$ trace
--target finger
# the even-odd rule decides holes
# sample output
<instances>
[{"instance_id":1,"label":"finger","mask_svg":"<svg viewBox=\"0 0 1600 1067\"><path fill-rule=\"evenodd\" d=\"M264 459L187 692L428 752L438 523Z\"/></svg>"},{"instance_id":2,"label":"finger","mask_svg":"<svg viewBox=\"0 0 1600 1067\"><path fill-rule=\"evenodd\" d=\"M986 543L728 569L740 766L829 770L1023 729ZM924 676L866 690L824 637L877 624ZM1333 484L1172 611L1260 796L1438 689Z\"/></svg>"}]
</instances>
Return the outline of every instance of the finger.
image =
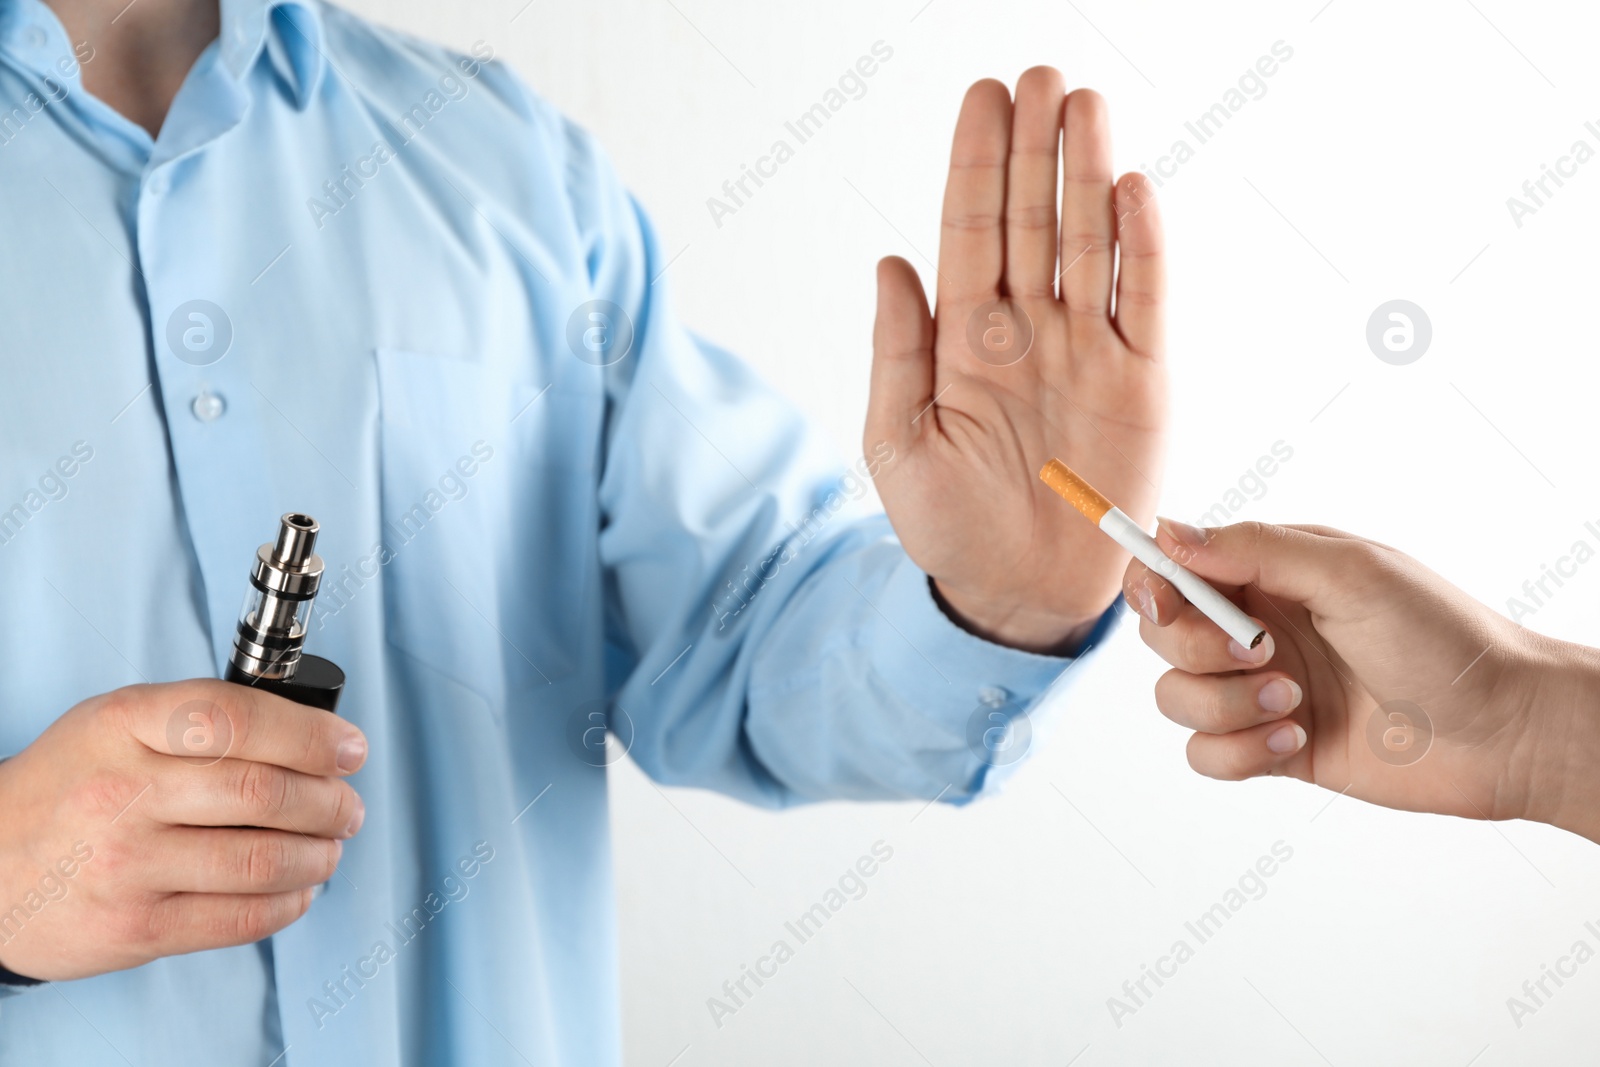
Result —
<instances>
[{"instance_id":1,"label":"finger","mask_svg":"<svg viewBox=\"0 0 1600 1067\"><path fill-rule=\"evenodd\" d=\"M1112 171L1109 118L1103 97L1091 90L1079 89L1068 95L1065 107L1063 150L1064 157L1060 249L1062 298L1074 314L1073 329L1100 329L1109 321L1115 234L1112 201Z\"/></svg>"},{"instance_id":2,"label":"finger","mask_svg":"<svg viewBox=\"0 0 1600 1067\"><path fill-rule=\"evenodd\" d=\"M902 448L924 427L935 422L930 407L933 394L933 353L934 327L921 283L912 265L900 257L886 257L877 266L878 303L873 342L874 350L864 448L870 454L880 441Z\"/></svg>"},{"instance_id":3,"label":"finger","mask_svg":"<svg viewBox=\"0 0 1600 1067\"><path fill-rule=\"evenodd\" d=\"M161 899L154 904L145 926L156 955L165 956L252 943L273 935L303 916L309 907L312 897L311 887L277 893L248 895L179 893Z\"/></svg>"},{"instance_id":4,"label":"finger","mask_svg":"<svg viewBox=\"0 0 1600 1067\"><path fill-rule=\"evenodd\" d=\"M1231 733L1281 719L1301 704L1303 694L1297 682L1280 670L1233 674L1219 677L1193 674L1180 670L1170 670L1158 679L1155 689L1156 706L1170 720L1189 729L1210 734Z\"/></svg>"},{"instance_id":5,"label":"finger","mask_svg":"<svg viewBox=\"0 0 1600 1067\"><path fill-rule=\"evenodd\" d=\"M1285 528L1304 532L1322 537L1356 541L1394 552L1400 551L1385 543L1332 527L1316 524L1285 524Z\"/></svg>"},{"instance_id":6,"label":"finger","mask_svg":"<svg viewBox=\"0 0 1600 1067\"><path fill-rule=\"evenodd\" d=\"M1172 624L1187 602L1179 591L1168 581L1134 557L1125 570L1123 592L1125 600L1140 616L1158 627Z\"/></svg>"},{"instance_id":7,"label":"finger","mask_svg":"<svg viewBox=\"0 0 1600 1067\"><path fill-rule=\"evenodd\" d=\"M161 786L140 810L151 819L170 825L209 827L256 827L295 832L321 838L343 839L352 836L363 825L365 810L361 798L345 780L301 774L270 764L228 758L210 766L179 765L163 774Z\"/></svg>"},{"instance_id":8,"label":"finger","mask_svg":"<svg viewBox=\"0 0 1600 1067\"><path fill-rule=\"evenodd\" d=\"M1288 527L1248 522L1205 530L1164 518L1158 520L1157 541L1163 552L1184 567L1209 580L1236 585L1252 584L1264 593L1300 602L1316 613L1339 607L1354 579L1370 572L1382 548L1359 539L1327 537Z\"/></svg>"},{"instance_id":9,"label":"finger","mask_svg":"<svg viewBox=\"0 0 1600 1067\"><path fill-rule=\"evenodd\" d=\"M279 893L322 884L332 876L342 855L343 843L273 830L247 829L204 829L184 827L164 831L152 845L159 850L164 867L152 889L167 892L243 894Z\"/></svg>"},{"instance_id":10,"label":"finger","mask_svg":"<svg viewBox=\"0 0 1600 1067\"><path fill-rule=\"evenodd\" d=\"M1221 780L1236 781L1269 773L1289 760L1305 746L1306 732L1298 722L1290 721L1263 724L1246 730L1220 735L1197 733L1191 737L1187 747L1188 761L1193 769L1203 775Z\"/></svg>"},{"instance_id":11,"label":"finger","mask_svg":"<svg viewBox=\"0 0 1600 1067\"><path fill-rule=\"evenodd\" d=\"M1369 540L1358 535L1341 530L1337 528L1319 524L1283 524L1286 528L1300 531L1323 537L1362 540Z\"/></svg>"},{"instance_id":12,"label":"finger","mask_svg":"<svg viewBox=\"0 0 1600 1067\"><path fill-rule=\"evenodd\" d=\"M1158 205L1149 182L1142 174L1129 173L1116 184L1115 205L1118 248L1118 271L1115 315L1117 328L1127 345L1136 352L1153 359L1161 359L1164 353L1164 311L1165 287L1164 242Z\"/></svg>"},{"instance_id":13,"label":"finger","mask_svg":"<svg viewBox=\"0 0 1600 1067\"><path fill-rule=\"evenodd\" d=\"M272 764L313 775L342 775L352 773L366 761L367 739L355 725L323 710L306 707L259 689L207 679L198 679L166 685L129 687L110 696L112 713L121 715L134 737L153 751L163 754L214 759L223 756Z\"/></svg>"},{"instance_id":14,"label":"finger","mask_svg":"<svg viewBox=\"0 0 1600 1067\"><path fill-rule=\"evenodd\" d=\"M1196 674L1213 674L1253 669L1269 662L1275 651L1275 643L1270 630L1254 648L1248 648L1228 636L1220 627L1191 604L1184 602L1170 622L1160 626L1142 618L1140 624L1140 638L1166 662L1181 670Z\"/></svg>"},{"instance_id":15,"label":"finger","mask_svg":"<svg viewBox=\"0 0 1600 1067\"><path fill-rule=\"evenodd\" d=\"M1005 85L991 78L973 84L964 99L955 132L942 216L937 301L941 309L951 307L964 308L998 296L1004 257L1002 220L1004 208L1012 106Z\"/></svg>"},{"instance_id":16,"label":"finger","mask_svg":"<svg viewBox=\"0 0 1600 1067\"><path fill-rule=\"evenodd\" d=\"M1014 297L1055 297L1058 242L1056 203L1057 189L1057 165L1064 109L1064 84L1060 72L1050 67L1034 67L1018 79L1012 126L1005 207L1006 293Z\"/></svg>"}]
</instances>

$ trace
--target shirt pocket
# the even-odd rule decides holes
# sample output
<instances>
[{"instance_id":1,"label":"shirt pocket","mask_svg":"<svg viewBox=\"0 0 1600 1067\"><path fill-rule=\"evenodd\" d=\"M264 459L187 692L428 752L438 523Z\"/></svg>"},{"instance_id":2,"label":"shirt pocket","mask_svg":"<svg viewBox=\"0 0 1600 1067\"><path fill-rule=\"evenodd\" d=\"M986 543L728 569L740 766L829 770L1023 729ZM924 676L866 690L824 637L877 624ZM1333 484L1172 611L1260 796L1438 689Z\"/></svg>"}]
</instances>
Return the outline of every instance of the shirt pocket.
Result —
<instances>
[{"instance_id":1,"label":"shirt pocket","mask_svg":"<svg viewBox=\"0 0 1600 1067\"><path fill-rule=\"evenodd\" d=\"M498 704L511 692L556 682L577 670L587 629L583 623L598 612L598 441L600 404L575 389L523 383L490 362L381 348L376 351L380 408L381 511L386 633L393 645Z\"/></svg>"}]
</instances>

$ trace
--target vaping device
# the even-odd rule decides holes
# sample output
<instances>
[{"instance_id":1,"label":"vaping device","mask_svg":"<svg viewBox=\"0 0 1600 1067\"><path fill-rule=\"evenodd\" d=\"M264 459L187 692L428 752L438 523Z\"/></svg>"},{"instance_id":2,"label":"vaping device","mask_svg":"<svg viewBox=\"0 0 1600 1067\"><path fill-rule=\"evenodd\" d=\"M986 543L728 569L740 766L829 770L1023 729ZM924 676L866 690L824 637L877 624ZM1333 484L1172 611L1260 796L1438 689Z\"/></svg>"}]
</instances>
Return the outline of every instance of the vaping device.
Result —
<instances>
[{"instance_id":1,"label":"vaping device","mask_svg":"<svg viewBox=\"0 0 1600 1067\"><path fill-rule=\"evenodd\" d=\"M324 570L323 560L313 551L320 526L313 517L291 512L282 516L276 540L259 546L224 680L270 692L304 705L334 712L346 678L341 668L324 658L302 652L311 610Z\"/></svg>"}]
</instances>

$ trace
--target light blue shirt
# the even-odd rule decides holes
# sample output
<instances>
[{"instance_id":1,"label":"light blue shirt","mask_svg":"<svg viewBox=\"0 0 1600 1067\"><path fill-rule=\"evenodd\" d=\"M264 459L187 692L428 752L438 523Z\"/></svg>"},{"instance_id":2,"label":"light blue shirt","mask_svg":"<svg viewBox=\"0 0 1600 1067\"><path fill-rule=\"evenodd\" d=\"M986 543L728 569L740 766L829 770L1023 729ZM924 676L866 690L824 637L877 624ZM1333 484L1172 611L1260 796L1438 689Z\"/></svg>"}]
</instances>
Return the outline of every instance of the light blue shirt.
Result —
<instances>
[{"instance_id":1,"label":"light blue shirt","mask_svg":"<svg viewBox=\"0 0 1600 1067\"><path fill-rule=\"evenodd\" d=\"M608 1064L619 1063L618 976L605 769L623 747L656 782L709 788L772 808L818 798L973 798L1009 766L1005 724L1029 709L1069 662L988 645L949 622L882 516L861 511L868 477L895 457L885 446L841 467L794 412L733 357L687 332L670 311L664 262L646 221L590 138L533 95L483 46L461 56L312 3L223 0L221 36L199 57L156 140L81 89L78 62L93 63L38 0L0 0L0 754L19 751L76 701L131 683L218 675L228 656L253 552L290 509L316 516L328 572L306 646L348 672L341 712L368 733L372 756L354 780L369 813L328 890L302 920L263 944L160 960L130 971L13 991L0 1004L0 1063L90 1065Z\"/></svg>"}]
</instances>

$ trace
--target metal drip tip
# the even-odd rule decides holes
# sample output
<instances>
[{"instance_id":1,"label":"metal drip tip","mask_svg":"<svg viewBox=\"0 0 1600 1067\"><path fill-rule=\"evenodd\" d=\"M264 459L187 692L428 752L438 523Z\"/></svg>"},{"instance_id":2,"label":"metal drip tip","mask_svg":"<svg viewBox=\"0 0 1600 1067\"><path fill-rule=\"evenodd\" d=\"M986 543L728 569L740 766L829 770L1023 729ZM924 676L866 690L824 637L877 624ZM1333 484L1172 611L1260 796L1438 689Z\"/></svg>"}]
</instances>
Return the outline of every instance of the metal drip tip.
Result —
<instances>
[{"instance_id":1,"label":"metal drip tip","mask_svg":"<svg viewBox=\"0 0 1600 1067\"><path fill-rule=\"evenodd\" d=\"M319 529L317 522L310 516L294 513L283 515L280 521L280 528L271 555L273 561L288 570L302 570L313 555L312 551Z\"/></svg>"}]
</instances>

